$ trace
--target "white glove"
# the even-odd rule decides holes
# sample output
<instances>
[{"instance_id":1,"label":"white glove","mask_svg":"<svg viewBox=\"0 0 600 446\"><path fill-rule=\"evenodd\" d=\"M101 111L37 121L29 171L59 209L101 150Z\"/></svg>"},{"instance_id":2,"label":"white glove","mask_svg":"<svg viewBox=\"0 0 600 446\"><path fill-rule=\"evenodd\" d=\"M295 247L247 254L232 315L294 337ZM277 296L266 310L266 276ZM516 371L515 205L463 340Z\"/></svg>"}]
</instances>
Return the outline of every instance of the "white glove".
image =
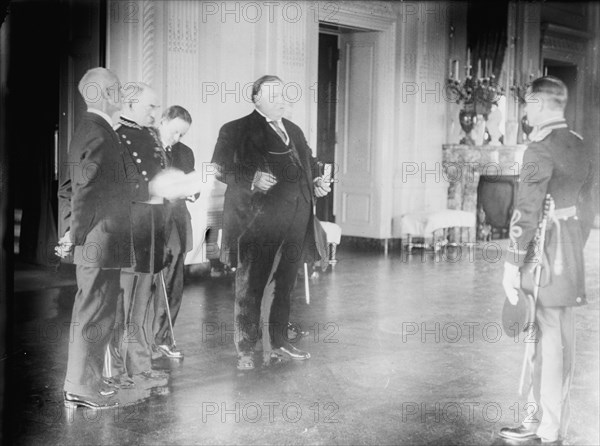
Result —
<instances>
[{"instance_id":1,"label":"white glove","mask_svg":"<svg viewBox=\"0 0 600 446\"><path fill-rule=\"evenodd\" d=\"M516 305L519 299L517 290L521 287L521 279L520 274L519 267L508 262L505 262L504 267L504 272L502 284L507 298L512 305Z\"/></svg>"},{"instance_id":2,"label":"white glove","mask_svg":"<svg viewBox=\"0 0 600 446\"><path fill-rule=\"evenodd\" d=\"M55 255L61 258L65 258L72 252L74 245L71 240L70 235L70 231L67 231L63 237L59 239L58 244L55 248Z\"/></svg>"}]
</instances>

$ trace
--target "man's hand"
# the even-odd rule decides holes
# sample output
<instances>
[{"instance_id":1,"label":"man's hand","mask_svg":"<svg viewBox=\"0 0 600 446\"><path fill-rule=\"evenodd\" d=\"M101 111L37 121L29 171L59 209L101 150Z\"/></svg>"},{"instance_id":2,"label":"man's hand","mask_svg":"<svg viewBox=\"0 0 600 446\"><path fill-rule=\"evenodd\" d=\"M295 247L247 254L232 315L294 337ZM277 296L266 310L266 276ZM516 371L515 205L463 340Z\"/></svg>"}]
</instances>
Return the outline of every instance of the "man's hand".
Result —
<instances>
[{"instance_id":1,"label":"man's hand","mask_svg":"<svg viewBox=\"0 0 600 446\"><path fill-rule=\"evenodd\" d=\"M277 182L276 178L269 172L257 171L254 176L251 189L252 191L255 187L261 191L266 192L276 184Z\"/></svg>"},{"instance_id":2,"label":"man's hand","mask_svg":"<svg viewBox=\"0 0 600 446\"><path fill-rule=\"evenodd\" d=\"M519 299L517 290L521 287L521 279L520 274L519 267L512 264L508 262L505 262L504 267L504 274L502 284L504 288L506 296L512 305L516 305Z\"/></svg>"},{"instance_id":3,"label":"man's hand","mask_svg":"<svg viewBox=\"0 0 600 446\"><path fill-rule=\"evenodd\" d=\"M59 239L58 244L55 248L55 255L61 258L66 258L72 251L74 246L71 240L70 235L70 231L67 231L63 237Z\"/></svg>"},{"instance_id":4,"label":"man's hand","mask_svg":"<svg viewBox=\"0 0 600 446\"><path fill-rule=\"evenodd\" d=\"M330 183L324 181L322 177L318 177L314 179L314 192L316 197L319 198L326 196L330 191L331 193L331 188Z\"/></svg>"}]
</instances>

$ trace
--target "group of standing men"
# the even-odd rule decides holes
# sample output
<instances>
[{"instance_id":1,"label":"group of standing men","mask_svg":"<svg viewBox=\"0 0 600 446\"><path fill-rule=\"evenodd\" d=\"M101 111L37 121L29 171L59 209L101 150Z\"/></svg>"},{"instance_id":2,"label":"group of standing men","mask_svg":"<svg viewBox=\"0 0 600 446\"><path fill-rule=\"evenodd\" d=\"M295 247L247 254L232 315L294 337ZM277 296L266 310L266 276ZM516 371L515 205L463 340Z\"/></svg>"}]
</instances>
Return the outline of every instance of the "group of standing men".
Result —
<instances>
[{"instance_id":1,"label":"group of standing men","mask_svg":"<svg viewBox=\"0 0 600 446\"><path fill-rule=\"evenodd\" d=\"M101 409L118 405L117 391L139 387L146 389L167 385L168 374L152 368L153 352L172 358L183 358L182 353L175 349L171 323L176 319L183 291L183 262L185 253L191 249L191 220L184 201L197 198L203 178L195 173L193 151L178 141L190 128L191 116L180 106L168 107L156 129L152 127L158 100L155 92L147 85L139 83L132 97L122 106L119 79L106 68L89 69L78 85L88 109L73 137L69 152L70 177L58 189L67 230L56 249L61 258L72 252L76 270L78 289L74 305L64 394L65 406ZM254 83L252 94L255 109L250 115L222 126L212 160L218 179L226 185L221 258L236 270L235 335L239 370L254 369L254 345L262 337L266 366L286 358L306 360L311 355L289 343L290 296L301 264L323 257L323 242L317 243L318 222L314 216L314 200L331 192L330 186L320 174L322 165L313 157L302 130L284 117L283 81L275 76L263 76ZM113 129L111 115L122 109L118 125ZM97 93L92 101L85 95L91 85ZM97 333L92 343L86 333L91 329ZM149 321L154 307L154 320Z\"/></svg>"},{"instance_id":2,"label":"group of standing men","mask_svg":"<svg viewBox=\"0 0 600 446\"><path fill-rule=\"evenodd\" d=\"M161 172L182 172L186 174L194 170L193 150L178 141L188 130L192 121L189 112L177 105L166 109L156 128L154 115L158 106L158 95L147 85L138 82L128 102L123 107L119 80L110 70L97 68L88 71L80 81L79 90L88 108L71 141L69 152L70 175L59 187L60 206L67 230L59 242L56 253L62 257L72 254L75 263L78 289L73 308L72 331L64 389L65 406L72 407L106 408L119 404L115 397L118 390L139 387L147 389L167 384L167 373L152 369L152 356L158 354L181 359L183 354L175 349L171 323L177 318L183 292L183 263L185 253L191 249L191 220L185 204L187 188L180 193L153 191L153 180L159 178ZM118 124L113 126L112 115L121 111ZM92 100L85 94L93 89L97 93Z\"/></svg>"},{"instance_id":3,"label":"group of standing men","mask_svg":"<svg viewBox=\"0 0 600 446\"><path fill-rule=\"evenodd\" d=\"M157 129L152 128L157 97L150 87L140 84L134 101L127 103L115 132L110 116L121 109L118 78L108 70L99 68L88 71L79 86L89 109L71 141L70 152L71 177L59 188L69 228L57 249L63 253L72 249L77 271L78 290L73 309L72 332L64 390L66 406L111 407L116 390L141 385L150 387L164 383L165 374L152 369L152 347L171 358L183 357L173 346L169 317L176 318L183 290L183 256L191 245L191 226L184 199L200 189L189 185L200 180L193 176L194 160L191 150L177 141L188 131L192 119L182 106L168 107ZM236 267L235 298L235 341L240 371L255 368L254 347L262 336L267 365L284 357L303 361L311 355L291 345L287 337L291 294L300 264L320 257L316 236L318 223L313 213L314 200L331 192L300 128L284 117L283 83L277 76L263 76L253 83L252 96L255 110L249 115L222 126L212 159L219 180L226 184L221 261ZM545 198L550 193L555 203L543 248L544 281L535 297L536 345L530 372L529 400L537 408L533 422L501 430L500 435L510 440L557 442L565 437L569 419L569 392L574 366L575 322L573 308L585 303L583 248L594 212L590 200L593 178L581 138L569 130L564 118L568 90L561 81L551 76L532 81L525 109L537 132L526 152L524 162L537 166L533 175L522 177L510 230L511 242L503 282L508 301L516 305L523 272L536 255L534 241ZM189 175L190 181L162 188L156 180L171 167ZM88 101L83 93L90 83L100 87L100 100ZM85 330L92 328L100 334L92 342L86 341ZM150 308L158 309L150 329ZM172 301L166 306L165 291Z\"/></svg>"}]
</instances>

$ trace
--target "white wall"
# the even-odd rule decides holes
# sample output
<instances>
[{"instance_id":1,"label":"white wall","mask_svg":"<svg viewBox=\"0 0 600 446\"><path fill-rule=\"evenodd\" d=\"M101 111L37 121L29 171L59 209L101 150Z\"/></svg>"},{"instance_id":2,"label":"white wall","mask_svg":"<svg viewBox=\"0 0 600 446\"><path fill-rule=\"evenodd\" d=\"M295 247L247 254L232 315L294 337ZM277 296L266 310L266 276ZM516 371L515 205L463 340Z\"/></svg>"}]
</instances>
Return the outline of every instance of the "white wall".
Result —
<instances>
[{"instance_id":1,"label":"white wall","mask_svg":"<svg viewBox=\"0 0 600 446\"><path fill-rule=\"evenodd\" d=\"M197 170L210 161L219 129L226 122L252 112L248 85L263 74L277 74L289 83L288 91L293 101L287 115L302 127L313 149L316 141L316 103L313 91L317 83L318 38L319 20L349 11L348 18L361 13L384 16L395 21L395 85L391 110L392 120L392 155L378 154L377 164L385 175L381 185L381 206L387 207L379 233L383 239L391 234L391 216L420 209L445 207L447 184L429 174L423 182L420 174L402 178L409 162L433 170L442 160L442 145L448 138L447 103L436 94L425 94L422 89L439 90L446 79L449 47L449 18L451 3L321 2L320 9L312 2L204 2L184 0L123 2L111 0L109 6L107 61L124 82L141 80L151 83L162 94L163 106L178 104L189 110L193 119L193 125L183 141L195 151ZM221 204L205 193L201 200L190 207L194 222L196 243L202 239L208 203ZM116 18L114 12L126 3L130 9L127 21L123 12ZM201 261L202 253L197 250L187 261ZM222 197L223 187L218 184L211 197ZM408 94L416 88L417 94Z\"/></svg>"}]
</instances>

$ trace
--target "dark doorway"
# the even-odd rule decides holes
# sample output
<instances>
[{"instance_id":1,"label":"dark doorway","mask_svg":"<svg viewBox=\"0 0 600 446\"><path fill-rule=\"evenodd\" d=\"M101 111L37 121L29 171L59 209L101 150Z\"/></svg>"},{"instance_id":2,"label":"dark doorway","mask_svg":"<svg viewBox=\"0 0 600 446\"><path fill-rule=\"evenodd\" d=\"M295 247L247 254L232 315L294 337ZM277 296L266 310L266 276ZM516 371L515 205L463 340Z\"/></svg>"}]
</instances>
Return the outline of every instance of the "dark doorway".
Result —
<instances>
[{"instance_id":1,"label":"dark doorway","mask_svg":"<svg viewBox=\"0 0 600 446\"><path fill-rule=\"evenodd\" d=\"M576 123L577 98L575 94L577 90L577 65L548 59L544 59L544 71L545 75L555 76L564 82L567 87L569 94L569 99L565 111L565 117L570 128L573 129L577 128Z\"/></svg>"},{"instance_id":2,"label":"dark doorway","mask_svg":"<svg viewBox=\"0 0 600 446\"><path fill-rule=\"evenodd\" d=\"M318 81L317 98L318 102L317 125L317 155L320 161L334 164L333 172L339 171L335 167L336 124L337 102L337 76L338 70L337 63L339 59L338 36L334 31L322 26L319 36ZM317 200L317 217L322 221L335 222L333 211L333 191L325 197ZM336 186L332 183L332 189Z\"/></svg>"},{"instance_id":3,"label":"dark doorway","mask_svg":"<svg viewBox=\"0 0 600 446\"><path fill-rule=\"evenodd\" d=\"M10 40L7 109L8 148L11 165L11 187L16 215L20 215L20 222L16 221L15 246L20 261L44 265L58 265L58 259L53 255L57 238L57 190L60 172L67 152L67 142L74 128L64 125L65 120L72 122L86 108L79 97L75 99L78 79L89 68L100 65L100 43L103 39L100 33L106 26L105 0L80 1L76 0L54 0L42 1L24 0L12 2L10 6Z\"/></svg>"}]
</instances>

